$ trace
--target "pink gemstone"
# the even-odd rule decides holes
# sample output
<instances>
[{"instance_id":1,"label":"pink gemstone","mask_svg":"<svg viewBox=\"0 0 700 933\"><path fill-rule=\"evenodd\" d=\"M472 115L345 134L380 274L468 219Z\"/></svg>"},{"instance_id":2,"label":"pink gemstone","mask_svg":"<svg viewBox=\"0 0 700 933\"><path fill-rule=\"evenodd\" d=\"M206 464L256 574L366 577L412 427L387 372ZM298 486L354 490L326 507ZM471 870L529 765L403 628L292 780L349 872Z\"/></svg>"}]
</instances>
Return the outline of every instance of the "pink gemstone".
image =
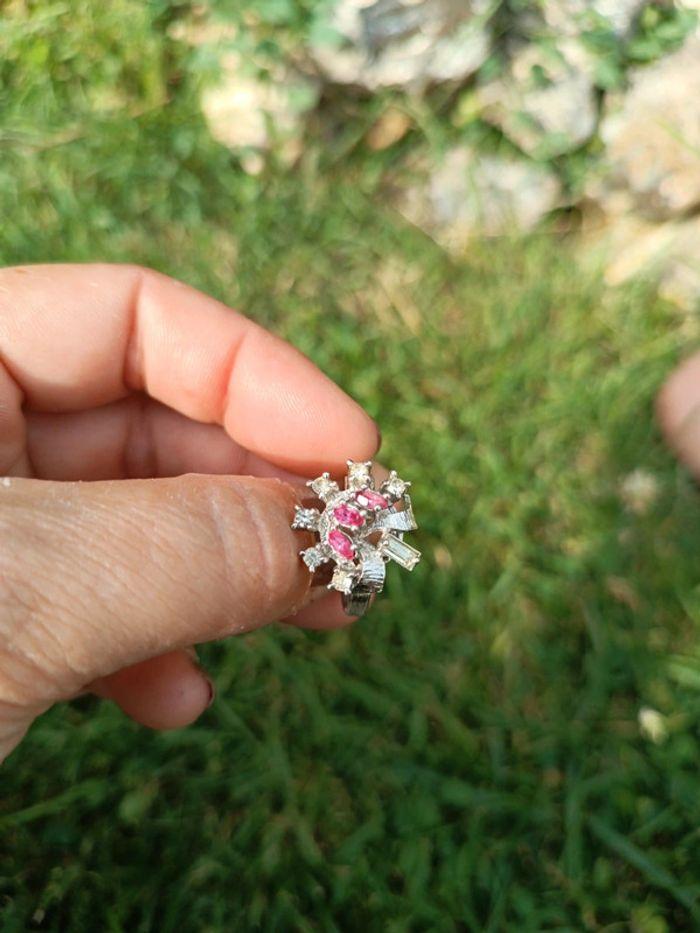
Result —
<instances>
[{"instance_id":1,"label":"pink gemstone","mask_svg":"<svg viewBox=\"0 0 700 933\"><path fill-rule=\"evenodd\" d=\"M335 552L347 560L352 560L355 556L355 549L349 537L338 529L332 529L328 536L328 542Z\"/></svg>"},{"instance_id":2,"label":"pink gemstone","mask_svg":"<svg viewBox=\"0 0 700 933\"><path fill-rule=\"evenodd\" d=\"M389 503L387 499L375 491L366 488L358 491L355 496L357 502L365 508L376 509L385 509L389 507Z\"/></svg>"},{"instance_id":3,"label":"pink gemstone","mask_svg":"<svg viewBox=\"0 0 700 933\"><path fill-rule=\"evenodd\" d=\"M361 527L364 523L365 519L359 510L352 506L347 504L342 504L333 509L333 514L336 520L342 525L349 527Z\"/></svg>"}]
</instances>

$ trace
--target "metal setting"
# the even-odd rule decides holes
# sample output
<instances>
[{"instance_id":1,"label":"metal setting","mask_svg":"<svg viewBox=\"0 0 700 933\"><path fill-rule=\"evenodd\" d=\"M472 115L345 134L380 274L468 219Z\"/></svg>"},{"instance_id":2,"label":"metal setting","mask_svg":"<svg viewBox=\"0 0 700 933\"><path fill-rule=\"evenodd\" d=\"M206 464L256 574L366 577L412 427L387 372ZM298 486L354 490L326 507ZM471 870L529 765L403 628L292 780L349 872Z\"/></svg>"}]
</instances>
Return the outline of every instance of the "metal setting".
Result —
<instances>
[{"instance_id":1,"label":"metal setting","mask_svg":"<svg viewBox=\"0 0 700 933\"><path fill-rule=\"evenodd\" d=\"M328 587L341 593L344 610L350 615L360 616L368 609L375 596L383 590L387 561L392 560L409 571L420 561L421 553L403 540L404 534L417 529L408 492L409 482L403 480L393 470L377 491L372 473L372 462L349 462L343 489L326 473L307 483L313 494L324 505L320 508L296 506L292 529L313 531L318 537L318 542L299 553L312 574L329 562L333 563L332 574Z\"/></svg>"}]
</instances>

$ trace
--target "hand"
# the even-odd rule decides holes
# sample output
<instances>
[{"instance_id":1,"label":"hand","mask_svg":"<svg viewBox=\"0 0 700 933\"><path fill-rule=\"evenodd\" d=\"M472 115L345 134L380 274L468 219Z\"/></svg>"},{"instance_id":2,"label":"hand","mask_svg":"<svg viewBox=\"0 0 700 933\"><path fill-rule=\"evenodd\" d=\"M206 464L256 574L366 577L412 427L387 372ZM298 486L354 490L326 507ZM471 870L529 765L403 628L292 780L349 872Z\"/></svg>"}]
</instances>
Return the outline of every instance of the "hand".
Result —
<instances>
[{"instance_id":1,"label":"hand","mask_svg":"<svg viewBox=\"0 0 700 933\"><path fill-rule=\"evenodd\" d=\"M378 450L378 429L361 408L291 346L207 296L155 272L127 266L29 266L0 270L0 644L0 761L20 741L34 717L54 703L87 689L115 701L137 721L158 728L181 726L194 720L211 701L211 684L192 658L191 644L246 631L285 617L308 600L309 574L297 557L305 537L289 528L299 477L344 469L346 458L369 459ZM344 618L335 594L311 604L293 617L295 624L321 628L341 625Z\"/></svg>"},{"instance_id":2,"label":"hand","mask_svg":"<svg viewBox=\"0 0 700 933\"><path fill-rule=\"evenodd\" d=\"M700 352L686 360L671 374L660 392L657 403L658 416L663 430L671 446L696 477L700 477Z\"/></svg>"}]
</instances>

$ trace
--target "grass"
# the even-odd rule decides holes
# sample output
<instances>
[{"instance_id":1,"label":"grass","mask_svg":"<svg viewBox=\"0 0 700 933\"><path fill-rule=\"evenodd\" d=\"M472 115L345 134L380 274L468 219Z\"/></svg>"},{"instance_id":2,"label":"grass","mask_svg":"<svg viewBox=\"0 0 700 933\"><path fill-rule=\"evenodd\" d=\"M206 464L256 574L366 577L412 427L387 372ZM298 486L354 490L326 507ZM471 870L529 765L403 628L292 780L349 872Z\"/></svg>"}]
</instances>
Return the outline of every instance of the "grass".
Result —
<instances>
[{"instance_id":1,"label":"grass","mask_svg":"<svg viewBox=\"0 0 700 933\"><path fill-rule=\"evenodd\" d=\"M547 233L522 241L477 243L457 262L382 205L379 186L393 159L338 138L310 141L300 166L291 173L275 166L253 179L206 133L196 103L197 72L188 53L165 37L175 6L120 2L12 5L0 32L0 261L123 259L153 265L218 295L294 341L378 417L385 436L383 458L413 478L425 560L412 576L392 574L386 595L367 620L349 631L323 636L276 628L203 650L219 699L193 729L152 735L93 699L54 709L40 720L0 774L0 914L2 930L139 931L319 930L446 931L692 930L700 925L700 732L700 597L696 557L700 543L700 507L695 489L664 448L652 419L652 397L674 361L698 339L697 323L677 316L641 287L606 294L596 273L581 267L568 244ZM622 483L636 469L653 477L657 496L636 511L625 504ZM659 712L663 728L654 741L639 725L643 708Z\"/></svg>"}]
</instances>

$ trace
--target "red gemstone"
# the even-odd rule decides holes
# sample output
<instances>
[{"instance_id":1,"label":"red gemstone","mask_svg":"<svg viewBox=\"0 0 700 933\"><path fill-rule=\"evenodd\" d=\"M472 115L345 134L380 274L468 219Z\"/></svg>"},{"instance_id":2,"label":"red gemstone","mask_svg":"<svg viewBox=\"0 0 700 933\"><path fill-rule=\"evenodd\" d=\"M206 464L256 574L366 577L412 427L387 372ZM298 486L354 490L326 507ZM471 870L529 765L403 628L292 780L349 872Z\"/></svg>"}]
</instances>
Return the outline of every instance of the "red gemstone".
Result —
<instances>
[{"instance_id":1,"label":"red gemstone","mask_svg":"<svg viewBox=\"0 0 700 933\"><path fill-rule=\"evenodd\" d=\"M355 556L355 549L349 537L344 533L338 529L332 529L328 536L328 543L334 551L346 560L352 560Z\"/></svg>"},{"instance_id":2,"label":"red gemstone","mask_svg":"<svg viewBox=\"0 0 700 933\"><path fill-rule=\"evenodd\" d=\"M353 506L346 504L342 504L333 509L333 514L338 523L347 527L361 527L365 520L361 512Z\"/></svg>"},{"instance_id":3,"label":"red gemstone","mask_svg":"<svg viewBox=\"0 0 700 933\"><path fill-rule=\"evenodd\" d=\"M355 496L357 502L365 508L376 509L385 509L389 507L389 503L387 499L380 494L372 490L366 488L358 491Z\"/></svg>"}]
</instances>

